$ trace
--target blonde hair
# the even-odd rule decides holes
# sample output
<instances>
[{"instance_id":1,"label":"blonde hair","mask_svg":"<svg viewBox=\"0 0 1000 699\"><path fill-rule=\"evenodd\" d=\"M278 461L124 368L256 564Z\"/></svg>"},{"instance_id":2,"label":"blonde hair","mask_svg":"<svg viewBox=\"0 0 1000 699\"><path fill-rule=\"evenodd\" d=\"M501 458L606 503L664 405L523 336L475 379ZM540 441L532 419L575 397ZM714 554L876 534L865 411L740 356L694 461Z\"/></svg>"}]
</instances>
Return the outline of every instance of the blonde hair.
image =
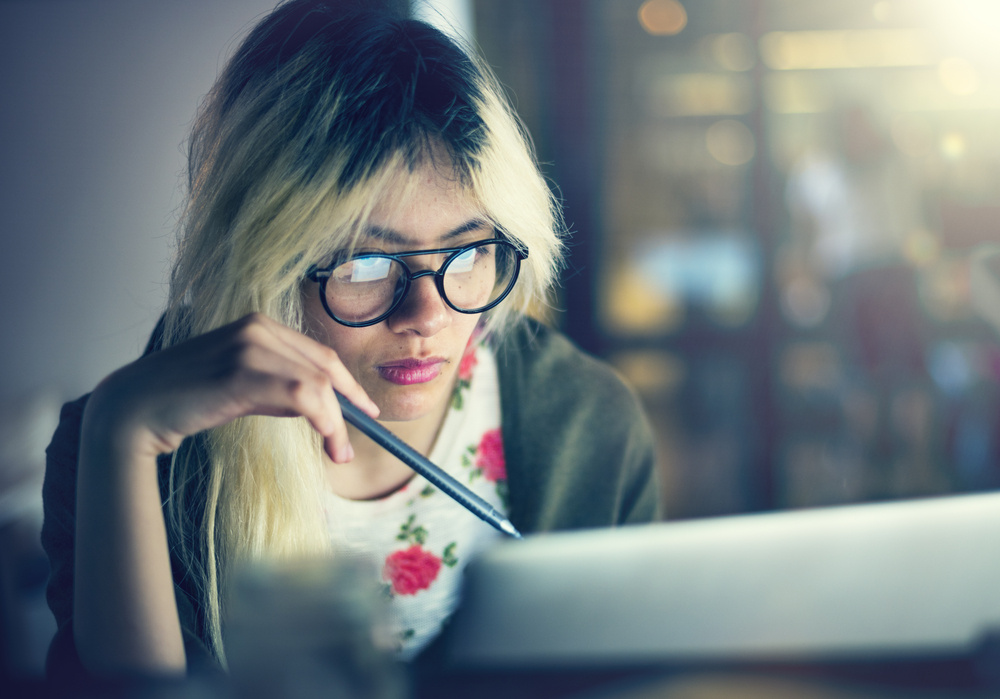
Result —
<instances>
[{"instance_id":1,"label":"blonde hair","mask_svg":"<svg viewBox=\"0 0 1000 699\"><path fill-rule=\"evenodd\" d=\"M427 164L449 173L504 236L529 251L516 287L502 304L488 313L487 327L500 334L532 306L546 303L561 259L560 212L536 166L530 142L487 66L438 30L369 2L343 3L297 0L280 5L246 37L200 108L190 142L189 191L165 324L164 347L259 312L302 332L301 284L309 269L356 240L376 203L408 191ZM173 547L195 588L203 614L203 634L220 661L225 664L222 630L224 592L232 565L268 557L291 557L325 551L329 547L320 498L324 488L321 439L303 418L244 417L188 440L174 456L170 471L168 513Z\"/></svg>"}]
</instances>

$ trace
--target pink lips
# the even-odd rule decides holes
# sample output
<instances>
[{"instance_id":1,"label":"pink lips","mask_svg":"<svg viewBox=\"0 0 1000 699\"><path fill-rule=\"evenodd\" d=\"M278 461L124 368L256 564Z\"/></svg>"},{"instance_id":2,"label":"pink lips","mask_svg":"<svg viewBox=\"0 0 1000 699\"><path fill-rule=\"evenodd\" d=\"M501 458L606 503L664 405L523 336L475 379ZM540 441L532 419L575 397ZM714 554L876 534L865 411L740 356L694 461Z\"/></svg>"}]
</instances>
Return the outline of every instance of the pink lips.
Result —
<instances>
[{"instance_id":1,"label":"pink lips","mask_svg":"<svg viewBox=\"0 0 1000 699\"><path fill-rule=\"evenodd\" d=\"M427 382L437 377L441 370L444 360L439 358L433 358L425 360L410 359L394 360L376 368L383 379L399 385L409 385Z\"/></svg>"}]
</instances>

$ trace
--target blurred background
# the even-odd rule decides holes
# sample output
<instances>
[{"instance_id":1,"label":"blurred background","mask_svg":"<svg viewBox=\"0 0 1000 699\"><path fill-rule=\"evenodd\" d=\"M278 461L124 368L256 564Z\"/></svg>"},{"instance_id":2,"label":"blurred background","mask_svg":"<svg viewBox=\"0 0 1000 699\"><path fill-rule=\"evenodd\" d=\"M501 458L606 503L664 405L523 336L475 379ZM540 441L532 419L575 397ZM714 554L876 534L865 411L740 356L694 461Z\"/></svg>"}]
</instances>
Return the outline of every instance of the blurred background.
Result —
<instances>
[{"instance_id":1,"label":"blurred background","mask_svg":"<svg viewBox=\"0 0 1000 699\"><path fill-rule=\"evenodd\" d=\"M416 12L473 41L496 71L534 139L544 173L565 204L572 253L550 321L586 349L612 362L642 396L656 431L667 516L686 518L991 489L1000 485L1000 350L993 330L975 309L991 305L971 284L972 259L1000 236L1000 2L986 0L417 0ZM1 0L0 5L0 178L0 338L0 602L3 658L13 673L38 673L52 623L42 596L47 568L37 544L44 451L62 402L88 391L100 378L138 355L163 305L185 160L182 145L196 107L239 37L274 0Z\"/></svg>"},{"instance_id":2,"label":"blurred background","mask_svg":"<svg viewBox=\"0 0 1000 699\"><path fill-rule=\"evenodd\" d=\"M908 497L994 488L998 483L1000 349L990 328L974 311L969 260L984 245L997 240L1000 209L1000 4L986 0L672 0L515 2L474 2L478 42L513 96L534 137L547 174L565 199L567 220L575 234L556 322L582 346L614 363L643 396L659 437L664 495L672 518Z\"/></svg>"},{"instance_id":3,"label":"blurred background","mask_svg":"<svg viewBox=\"0 0 1000 699\"><path fill-rule=\"evenodd\" d=\"M991 489L998 484L1000 349L990 328L974 311L969 264L974 251L997 239L1000 214L1000 4L987 0L673 0L475 3L478 42L511 92L536 141L546 172L565 199L567 220L575 234L557 322L582 346L614 363L643 396L659 437L664 493L670 517L689 517Z\"/></svg>"}]
</instances>

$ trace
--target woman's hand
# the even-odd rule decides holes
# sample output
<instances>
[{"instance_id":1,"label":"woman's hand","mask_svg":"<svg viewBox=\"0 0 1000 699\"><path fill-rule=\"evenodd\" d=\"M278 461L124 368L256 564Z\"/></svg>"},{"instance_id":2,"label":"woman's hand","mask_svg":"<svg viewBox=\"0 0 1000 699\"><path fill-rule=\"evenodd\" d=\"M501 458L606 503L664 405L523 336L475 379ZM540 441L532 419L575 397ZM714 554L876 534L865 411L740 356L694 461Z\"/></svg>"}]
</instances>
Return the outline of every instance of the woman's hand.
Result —
<instances>
[{"instance_id":1,"label":"woman's hand","mask_svg":"<svg viewBox=\"0 0 1000 699\"><path fill-rule=\"evenodd\" d=\"M187 662L177 608L156 465L157 455L175 450L185 437L247 415L304 416L324 438L325 450L335 462L351 461L353 454L334 388L374 417L379 411L330 348L258 314L253 314L231 324L143 358L111 374L94 391L84 412L78 469L74 579L74 639L82 662L93 674L183 674Z\"/></svg>"},{"instance_id":2,"label":"woman's hand","mask_svg":"<svg viewBox=\"0 0 1000 699\"><path fill-rule=\"evenodd\" d=\"M106 428L120 434L135 448L154 455L175 451L185 437L247 415L304 416L323 437L325 450L334 462L349 462L354 455L334 391L338 391L374 418L380 411L330 348L261 314L251 314L233 323L145 357L113 373L96 389L94 397L108 415Z\"/></svg>"}]
</instances>

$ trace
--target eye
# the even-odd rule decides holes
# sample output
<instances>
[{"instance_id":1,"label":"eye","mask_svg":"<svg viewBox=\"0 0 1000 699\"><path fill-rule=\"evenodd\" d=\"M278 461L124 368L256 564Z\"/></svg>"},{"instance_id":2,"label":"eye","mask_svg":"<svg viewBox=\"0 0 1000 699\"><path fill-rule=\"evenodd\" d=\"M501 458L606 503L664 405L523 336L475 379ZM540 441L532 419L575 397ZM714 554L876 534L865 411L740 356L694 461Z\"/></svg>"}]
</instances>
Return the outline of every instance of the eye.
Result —
<instances>
[{"instance_id":1,"label":"eye","mask_svg":"<svg viewBox=\"0 0 1000 699\"><path fill-rule=\"evenodd\" d=\"M477 259L481 256L483 248L470 248L460 253L450 261L448 268L448 273L461 273L468 272L472 270Z\"/></svg>"},{"instance_id":2,"label":"eye","mask_svg":"<svg viewBox=\"0 0 1000 699\"><path fill-rule=\"evenodd\" d=\"M382 280L388 277L392 260L382 257L363 257L355 259L351 277L351 282L364 282Z\"/></svg>"},{"instance_id":3,"label":"eye","mask_svg":"<svg viewBox=\"0 0 1000 699\"><path fill-rule=\"evenodd\" d=\"M360 283L386 280L389 276L393 260L383 257L371 256L354 258L335 268L331 276L334 281L341 283Z\"/></svg>"}]
</instances>

